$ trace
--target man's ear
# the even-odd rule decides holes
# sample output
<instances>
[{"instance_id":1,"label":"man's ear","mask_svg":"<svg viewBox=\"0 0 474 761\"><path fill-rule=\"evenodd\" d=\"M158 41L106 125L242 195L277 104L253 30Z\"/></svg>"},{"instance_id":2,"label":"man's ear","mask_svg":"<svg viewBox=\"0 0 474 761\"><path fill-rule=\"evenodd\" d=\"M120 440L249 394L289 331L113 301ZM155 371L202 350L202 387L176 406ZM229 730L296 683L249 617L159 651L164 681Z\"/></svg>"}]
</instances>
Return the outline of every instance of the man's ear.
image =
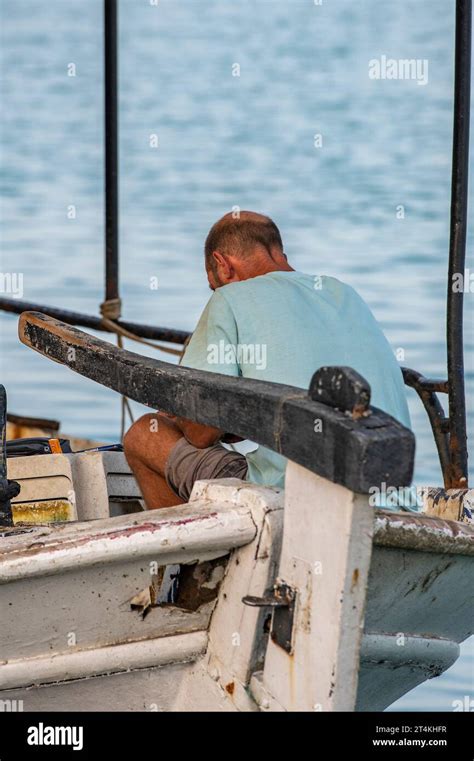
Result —
<instances>
[{"instance_id":1,"label":"man's ear","mask_svg":"<svg viewBox=\"0 0 474 761\"><path fill-rule=\"evenodd\" d=\"M271 257L275 263L281 266L285 266L288 262L286 253L277 247L272 247L269 252Z\"/></svg>"},{"instance_id":2,"label":"man's ear","mask_svg":"<svg viewBox=\"0 0 474 761\"><path fill-rule=\"evenodd\" d=\"M224 281L228 281L232 278L233 274L233 268L232 266L225 256L218 251L214 251L212 254L220 280Z\"/></svg>"}]
</instances>

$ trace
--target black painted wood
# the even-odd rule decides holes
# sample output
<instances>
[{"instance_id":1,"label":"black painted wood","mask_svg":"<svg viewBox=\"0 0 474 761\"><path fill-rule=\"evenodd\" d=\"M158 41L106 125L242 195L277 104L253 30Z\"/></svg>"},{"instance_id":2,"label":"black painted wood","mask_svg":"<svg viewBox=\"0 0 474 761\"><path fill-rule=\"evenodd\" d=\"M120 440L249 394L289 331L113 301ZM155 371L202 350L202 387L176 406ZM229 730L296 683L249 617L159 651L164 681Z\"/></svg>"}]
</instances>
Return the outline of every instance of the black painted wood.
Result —
<instances>
[{"instance_id":1,"label":"black painted wood","mask_svg":"<svg viewBox=\"0 0 474 761\"><path fill-rule=\"evenodd\" d=\"M369 414L358 418L310 398L308 391L285 385L228 376L181 367L126 351L42 314L25 312L20 316L19 339L31 348L79 373L153 409L158 409L230 432L268 447L314 472L355 492L368 493L369 489L382 483L395 487L409 485L412 477L415 443L414 434L388 415L372 406ZM355 380L344 368L338 368L349 389ZM331 392L329 388L325 398L329 399ZM312 388L319 383L313 379Z\"/></svg>"},{"instance_id":2,"label":"black painted wood","mask_svg":"<svg viewBox=\"0 0 474 761\"><path fill-rule=\"evenodd\" d=\"M325 366L316 371L311 381L309 389L309 395L312 400L317 401L348 413L357 418L367 414L369 409L371 394L370 386L364 378L352 368L341 366L337 367L331 366Z\"/></svg>"}]
</instances>

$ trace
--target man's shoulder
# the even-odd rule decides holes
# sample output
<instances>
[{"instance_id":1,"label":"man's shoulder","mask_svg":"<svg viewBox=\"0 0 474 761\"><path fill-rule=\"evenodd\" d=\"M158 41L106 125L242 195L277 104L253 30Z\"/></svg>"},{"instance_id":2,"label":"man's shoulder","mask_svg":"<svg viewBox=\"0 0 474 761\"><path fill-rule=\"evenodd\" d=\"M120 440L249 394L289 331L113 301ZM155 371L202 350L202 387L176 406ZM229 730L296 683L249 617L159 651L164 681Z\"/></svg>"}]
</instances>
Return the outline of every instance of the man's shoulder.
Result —
<instances>
[{"instance_id":1,"label":"man's shoulder","mask_svg":"<svg viewBox=\"0 0 474 761\"><path fill-rule=\"evenodd\" d=\"M321 274L316 275L295 271L279 271L237 282L228 284L215 291L216 299L227 303L231 308L235 305L240 304L244 301L255 301L264 302L274 297L278 300L281 296L282 289L287 288L291 291L299 290L302 294L306 293L307 297L314 298L316 306L318 301L318 296L322 296L338 302L351 300L360 304L364 303L359 293L349 284L335 277Z\"/></svg>"}]
</instances>

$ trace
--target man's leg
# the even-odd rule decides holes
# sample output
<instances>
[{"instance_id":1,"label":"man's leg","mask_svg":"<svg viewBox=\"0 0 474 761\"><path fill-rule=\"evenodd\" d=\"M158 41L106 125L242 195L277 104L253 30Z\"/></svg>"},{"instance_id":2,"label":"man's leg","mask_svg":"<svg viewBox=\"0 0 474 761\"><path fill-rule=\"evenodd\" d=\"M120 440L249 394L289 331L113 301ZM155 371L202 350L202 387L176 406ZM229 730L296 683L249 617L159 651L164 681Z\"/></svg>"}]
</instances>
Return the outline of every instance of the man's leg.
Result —
<instances>
[{"instance_id":1,"label":"man's leg","mask_svg":"<svg viewBox=\"0 0 474 761\"><path fill-rule=\"evenodd\" d=\"M151 413L143 416L133 424L124 437L124 449L127 460L139 484L145 502L148 509L155 509L183 504L183 500L170 488L165 479L165 469L170 452L183 435L176 425L168 418L157 413Z\"/></svg>"}]
</instances>

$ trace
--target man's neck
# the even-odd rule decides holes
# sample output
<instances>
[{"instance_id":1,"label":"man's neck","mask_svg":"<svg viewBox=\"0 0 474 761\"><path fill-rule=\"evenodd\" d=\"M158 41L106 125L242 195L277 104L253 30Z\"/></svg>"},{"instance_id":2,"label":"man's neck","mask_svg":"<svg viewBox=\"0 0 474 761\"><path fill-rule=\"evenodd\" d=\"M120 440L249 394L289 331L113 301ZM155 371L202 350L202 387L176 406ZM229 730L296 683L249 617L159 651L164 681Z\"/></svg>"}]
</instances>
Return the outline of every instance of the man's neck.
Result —
<instances>
[{"instance_id":1,"label":"man's neck","mask_svg":"<svg viewBox=\"0 0 474 761\"><path fill-rule=\"evenodd\" d=\"M245 273L245 277L241 279L248 279L268 274L272 272L285 271L289 272L294 270L288 263L284 264L279 264L270 262L258 267L253 268L249 273Z\"/></svg>"}]
</instances>

